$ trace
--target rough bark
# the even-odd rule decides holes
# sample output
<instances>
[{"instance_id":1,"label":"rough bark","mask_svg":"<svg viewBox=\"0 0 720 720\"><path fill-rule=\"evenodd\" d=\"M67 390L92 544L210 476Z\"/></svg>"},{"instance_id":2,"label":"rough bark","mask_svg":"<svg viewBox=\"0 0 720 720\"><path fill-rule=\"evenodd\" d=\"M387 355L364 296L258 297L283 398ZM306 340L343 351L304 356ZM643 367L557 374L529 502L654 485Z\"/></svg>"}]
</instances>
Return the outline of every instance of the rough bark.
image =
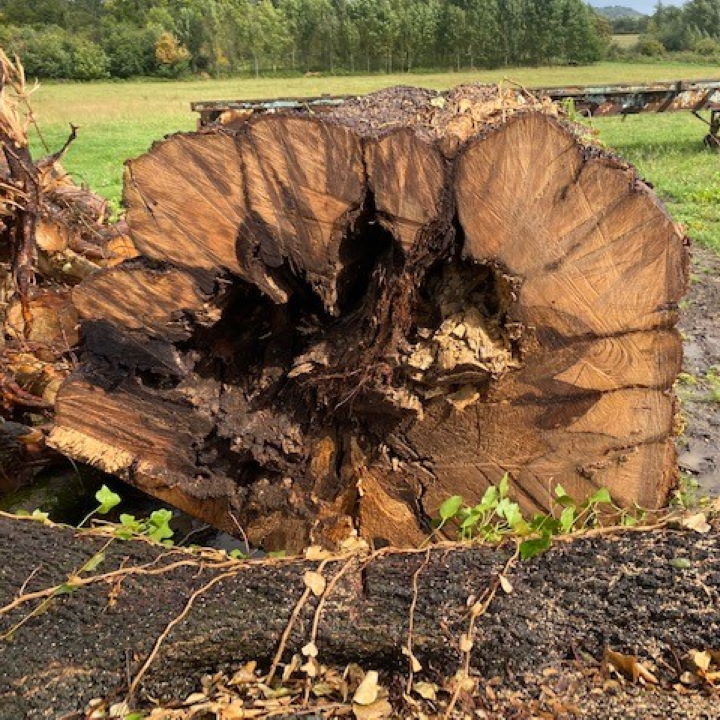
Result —
<instances>
[{"instance_id":1,"label":"rough bark","mask_svg":"<svg viewBox=\"0 0 720 720\"><path fill-rule=\"evenodd\" d=\"M266 668L304 588L303 574L316 569L328 580L345 571L325 598L316 643L322 664L360 663L361 667L403 674L407 671L406 647L414 576L417 581L412 648L428 678L451 677L461 662L460 637L468 628L468 598L480 599L512 556L512 547L446 546L423 551L390 552L333 559L324 565L300 559L244 562L212 566L219 561L138 541L116 541L106 548L105 561L91 573L77 572L107 540L69 529L1 516L0 541L14 553L0 568L0 606L5 606L19 595L64 583L70 574L87 576L145 565L157 571L184 560L188 564L151 575L139 574L93 583L54 598L43 612L31 618L0 644L0 720L58 718L80 709L93 697L122 697L162 631L183 610L191 594L221 572L233 572L197 597L189 613L168 635L138 690L138 700L148 695L162 701L179 700L198 688L202 674L233 670L252 658ZM716 529L705 535L682 531L625 532L560 542L544 555L505 569L514 592L499 592L479 618L472 660L473 674L483 680L500 677L500 688L526 689L526 677L542 683L544 668L561 668L572 658L600 659L606 647L654 662L662 684L675 682L676 659L692 648L716 650L720 624L720 537ZM310 596L290 634L284 661L307 643L318 599ZM41 601L35 600L0 615L0 635L27 616Z\"/></svg>"},{"instance_id":2,"label":"rough bark","mask_svg":"<svg viewBox=\"0 0 720 720\"><path fill-rule=\"evenodd\" d=\"M130 235L142 258L92 276L75 288L73 298L83 320L84 365L58 394L53 442L62 452L100 467L233 533L242 525L252 541L270 548L299 548L311 541L333 545L355 528L372 541L411 545L423 537L443 498L461 493L471 505L507 471L524 510L547 510L555 482L579 500L605 485L619 504L659 507L675 479L672 384L680 368L681 342L674 328L688 270L684 238L651 191L626 164L587 143L553 106L483 87L464 87L443 96L402 87L350 103L320 117L276 113L207 132L173 135L127 166L125 196Z\"/></svg>"}]
</instances>

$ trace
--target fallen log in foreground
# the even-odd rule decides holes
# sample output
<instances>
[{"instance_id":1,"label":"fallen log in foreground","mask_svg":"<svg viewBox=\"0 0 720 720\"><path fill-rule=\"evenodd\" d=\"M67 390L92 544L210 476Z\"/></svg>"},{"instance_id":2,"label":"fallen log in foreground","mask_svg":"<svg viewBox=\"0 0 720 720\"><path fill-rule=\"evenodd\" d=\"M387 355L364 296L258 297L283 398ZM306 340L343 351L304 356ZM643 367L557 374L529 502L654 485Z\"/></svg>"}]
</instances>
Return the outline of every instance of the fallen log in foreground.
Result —
<instances>
[{"instance_id":1,"label":"fallen log in foreground","mask_svg":"<svg viewBox=\"0 0 720 720\"><path fill-rule=\"evenodd\" d=\"M341 667L352 661L366 668L406 676L409 621L412 616L412 652L423 667L415 678L451 677L462 663L461 636L468 631L470 605L490 601L476 619L470 671L483 684L496 676L496 694L506 688L529 698L553 673L578 657L585 665L601 658L605 649L640 655L666 688L676 683L677 659L690 649L717 649L720 632L720 535L716 529L704 535L667 529L594 536L558 543L551 551L528 562L512 562L512 548L442 546L420 551L391 551L319 561L296 559L253 562L204 557L139 541L112 541L98 567L82 573L78 571L108 540L57 526L0 516L0 546L11 549L0 568L0 606L18 605L0 613L0 720L73 717L93 696L123 698L134 683L135 699L177 700L200 688L201 676L218 671L231 673L250 659L267 669L293 613L299 606L282 658L284 663L310 642L318 600L302 580L309 569L326 578L315 640L319 663ZM68 582L70 575L76 590L55 596L36 616L28 617L44 596L20 603L16 597ZM509 594L497 585L501 571L512 588ZM109 573L124 569L98 581L78 579ZM175 619L175 624L159 646L157 640ZM658 692L667 711L670 694ZM705 700L701 694L693 702L697 710ZM623 703L622 694L607 703ZM155 646L151 664L143 669ZM680 704L688 698L672 695ZM494 717L531 717L507 714Z\"/></svg>"},{"instance_id":2,"label":"fallen log in foreground","mask_svg":"<svg viewBox=\"0 0 720 720\"><path fill-rule=\"evenodd\" d=\"M255 118L239 126L171 136L127 166L124 194L130 236L143 257L94 275L73 289L73 301L83 321L83 364L58 394L52 444L63 453L125 478L141 488L231 533L242 526L253 545L298 550L312 542L334 547L355 529L375 544L418 545L445 498L459 493L472 505L508 471L516 498L527 512L548 509L556 482L579 501L605 486L619 505L659 508L676 478L672 386L680 368L681 342L674 327L686 280L687 254L682 233L631 167L594 145L553 106L488 87L467 85L444 95L411 88L394 88L351 102L322 118L282 113Z\"/></svg>"}]
</instances>

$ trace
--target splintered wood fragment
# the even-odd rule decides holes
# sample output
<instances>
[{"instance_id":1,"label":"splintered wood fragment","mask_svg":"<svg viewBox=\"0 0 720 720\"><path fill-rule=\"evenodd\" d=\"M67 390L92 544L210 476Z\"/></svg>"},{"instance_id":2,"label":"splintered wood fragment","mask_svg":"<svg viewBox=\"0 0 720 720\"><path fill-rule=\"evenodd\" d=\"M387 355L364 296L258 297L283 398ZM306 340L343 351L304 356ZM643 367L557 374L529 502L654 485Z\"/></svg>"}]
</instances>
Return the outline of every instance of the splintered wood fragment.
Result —
<instances>
[{"instance_id":1,"label":"splintered wood fragment","mask_svg":"<svg viewBox=\"0 0 720 720\"><path fill-rule=\"evenodd\" d=\"M674 324L688 274L686 240L652 192L629 165L593 145L550 104L480 85L453 90L441 104L432 92L399 87L352 101L321 117L278 113L196 133L173 135L128 164L125 182L128 237L141 256L95 275L74 288L73 298L82 319L82 365L58 393L54 446L68 454L122 474L128 481L271 549L297 549L310 543L334 547L356 532L378 545L421 543L443 499L458 494L471 506L508 472L512 494L528 513L552 508L552 489L559 483L579 501L605 486L619 505L659 507L675 482L672 385L680 367L681 343Z\"/></svg>"}]
</instances>

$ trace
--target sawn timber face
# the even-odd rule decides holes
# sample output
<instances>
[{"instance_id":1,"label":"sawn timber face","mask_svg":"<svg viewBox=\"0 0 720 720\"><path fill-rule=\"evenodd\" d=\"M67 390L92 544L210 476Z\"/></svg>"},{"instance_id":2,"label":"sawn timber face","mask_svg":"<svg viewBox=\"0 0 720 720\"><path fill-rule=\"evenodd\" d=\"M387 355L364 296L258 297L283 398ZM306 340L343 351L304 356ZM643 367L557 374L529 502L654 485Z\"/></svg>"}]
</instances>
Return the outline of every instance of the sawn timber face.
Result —
<instances>
[{"instance_id":1,"label":"sawn timber face","mask_svg":"<svg viewBox=\"0 0 720 720\"><path fill-rule=\"evenodd\" d=\"M457 139L474 106L457 102L458 112L441 127L455 128L452 143L431 121L386 129L357 122L351 112L324 119L272 114L245 124L235 133L219 130L170 137L128 165L125 195L132 238L145 257L89 278L73 291L83 323L83 365L59 392L54 444L70 456L96 464L232 533L241 526L256 544L294 550L312 541L334 545L355 530L377 542L412 545L424 537L440 502L453 493L471 503L509 471L516 497L527 510L548 509L553 484L560 483L578 499L605 485L620 504L661 505L674 481L672 385L680 367L681 345L674 327L687 273L685 238L632 169L586 145L561 121L535 109L493 115L474 135ZM420 94L414 118L435 117Z\"/></svg>"}]
</instances>

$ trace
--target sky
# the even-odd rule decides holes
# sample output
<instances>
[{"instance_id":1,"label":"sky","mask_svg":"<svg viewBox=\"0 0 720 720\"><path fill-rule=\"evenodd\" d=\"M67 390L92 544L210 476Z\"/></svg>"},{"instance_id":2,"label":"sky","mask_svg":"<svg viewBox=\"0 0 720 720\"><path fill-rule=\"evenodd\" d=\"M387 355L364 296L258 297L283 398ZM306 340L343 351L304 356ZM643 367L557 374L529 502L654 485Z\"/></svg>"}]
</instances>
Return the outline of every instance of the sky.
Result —
<instances>
[{"instance_id":1,"label":"sky","mask_svg":"<svg viewBox=\"0 0 720 720\"><path fill-rule=\"evenodd\" d=\"M632 8L641 12L651 14L658 0L590 0L590 4L597 7L615 5L619 5ZM664 0L664 4L669 5L680 5L684 4L685 0Z\"/></svg>"}]
</instances>

